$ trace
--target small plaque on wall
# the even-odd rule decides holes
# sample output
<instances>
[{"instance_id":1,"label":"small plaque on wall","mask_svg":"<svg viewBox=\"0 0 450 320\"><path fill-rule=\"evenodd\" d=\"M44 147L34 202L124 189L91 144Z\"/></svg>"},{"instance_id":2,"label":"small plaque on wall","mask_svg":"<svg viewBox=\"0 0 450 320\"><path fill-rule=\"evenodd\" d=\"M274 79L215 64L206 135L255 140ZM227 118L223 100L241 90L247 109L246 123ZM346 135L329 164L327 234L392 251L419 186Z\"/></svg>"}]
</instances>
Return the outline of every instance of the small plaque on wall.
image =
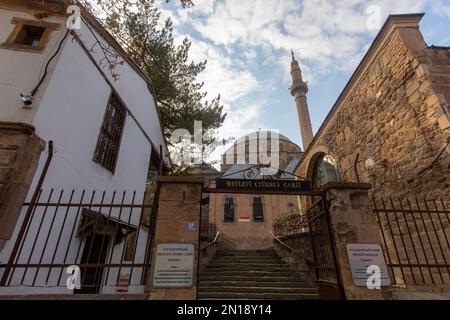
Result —
<instances>
[{"instance_id":1,"label":"small plaque on wall","mask_svg":"<svg viewBox=\"0 0 450 320\"><path fill-rule=\"evenodd\" d=\"M197 231L197 222L187 222L186 225L186 230L191 231Z\"/></svg>"},{"instance_id":2,"label":"small plaque on wall","mask_svg":"<svg viewBox=\"0 0 450 320\"><path fill-rule=\"evenodd\" d=\"M156 254L153 283L154 287L165 288L191 288L193 285L193 272L194 266L195 246L192 244L183 244L167 243L165 244L158 244Z\"/></svg>"},{"instance_id":3,"label":"small plaque on wall","mask_svg":"<svg viewBox=\"0 0 450 320\"><path fill-rule=\"evenodd\" d=\"M374 277L379 276L380 284L382 286L390 286L391 282L381 246L377 244L347 244L346 248L352 275L354 285L358 287L368 287L368 279L370 283L369 277L374 280Z\"/></svg>"}]
</instances>

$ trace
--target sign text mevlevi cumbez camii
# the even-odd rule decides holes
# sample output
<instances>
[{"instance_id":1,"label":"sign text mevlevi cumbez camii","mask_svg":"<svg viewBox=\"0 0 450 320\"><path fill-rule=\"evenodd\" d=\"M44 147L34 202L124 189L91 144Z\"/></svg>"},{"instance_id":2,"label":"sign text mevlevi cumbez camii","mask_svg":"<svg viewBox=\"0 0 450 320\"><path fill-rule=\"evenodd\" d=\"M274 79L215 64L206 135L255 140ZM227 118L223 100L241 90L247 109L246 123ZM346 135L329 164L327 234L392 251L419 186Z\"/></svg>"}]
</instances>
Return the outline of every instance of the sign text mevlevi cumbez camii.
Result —
<instances>
[{"instance_id":1,"label":"sign text mevlevi cumbez camii","mask_svg":"<svg viewBox=\"0 0 450 320\"><path fill-rule=\"evenodd\" d=\"M306 192L311 191L311 182L302 180L278 180L238 179L216 179L216 188L220 189L231 190L252 191L250 190L261 191L291 192Z\"/></svg>"}]
</instances>

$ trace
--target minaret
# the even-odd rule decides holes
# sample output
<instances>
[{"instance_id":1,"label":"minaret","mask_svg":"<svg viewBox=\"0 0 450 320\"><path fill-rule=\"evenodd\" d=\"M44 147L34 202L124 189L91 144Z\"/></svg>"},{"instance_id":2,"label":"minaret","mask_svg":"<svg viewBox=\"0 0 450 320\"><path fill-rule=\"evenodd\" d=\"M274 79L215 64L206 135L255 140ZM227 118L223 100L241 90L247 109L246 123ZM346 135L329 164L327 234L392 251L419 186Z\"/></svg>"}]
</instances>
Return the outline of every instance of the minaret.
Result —
<instances>
[{"instance_id":1,"label":"minaret","mask_svg":"<svg viewBox=\"0 0 450 320\"><path fill-rule=\"evenodd\" d=\"M307 83L303 81L301 71L298 62L295 58L293 52L291 51L292 55L291 70L291 74L293 83L291 87L291 93L295 98L300 128L304 151L308 148L313 139L313 135L311 123L309 113L307 99L306 95L308 91Z\"/></svg>"}]
</instances>

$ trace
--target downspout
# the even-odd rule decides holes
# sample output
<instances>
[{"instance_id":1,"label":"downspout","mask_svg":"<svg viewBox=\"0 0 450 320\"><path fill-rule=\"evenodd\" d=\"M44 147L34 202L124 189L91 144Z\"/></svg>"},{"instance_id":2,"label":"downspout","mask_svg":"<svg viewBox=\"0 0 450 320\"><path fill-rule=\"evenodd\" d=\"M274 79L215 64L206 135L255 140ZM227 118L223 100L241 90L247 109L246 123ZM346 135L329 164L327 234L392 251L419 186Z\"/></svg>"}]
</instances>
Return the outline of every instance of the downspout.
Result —
<instances>
[{"instance_id":1,"label":"downspout","mask_svg":"<svg viewBox=\"0 0 450 320\"><path fill-rule=\"evenodd\" d=\"M360 183L360 179L358 170L357 165L359 160L360 154L358 153L355 160L354 165L354 170L356 175L357 181L359 183Z\"/></svg>"},{"instance_id":2,"label":"downspout","mask_svg":"<svg viewBox=\"0 0 450 320\"><path fill-rule=\"evenodd\" d=\"M154 239L156 231L159 201L160 191L161 187L158 181L156 188L155 195L153 201L153 205L151 209L151 216L150 220L149 233L146 246L147 249L145 254L144 263L145 267L143 272L144 272L142 283L145 286L147 286L148 276L148 272L149 272L152 260L152 246L154 242ZM160 145L160 155L159 172L159 176L162 176L164 171L163 169L164 167L163 152L162 145Z\"/></svg>"},{"instance_id":3,"label":"downspout","mask_svg":"<svg viewBox=\"0 0 450 320\"><path fill-rule=\"evenodd\" d=\"M31 215L40 192L48 170L50 164L53 156L53 142L51 139L48 143L48 156L42 171L31 200L25 215L23 222L12 251L8 260L5 271L0 282L0 286L6 286L7 281L9 277L21 243L23 239L26 229L30 221Z\"/></svg>"}]
</instances>

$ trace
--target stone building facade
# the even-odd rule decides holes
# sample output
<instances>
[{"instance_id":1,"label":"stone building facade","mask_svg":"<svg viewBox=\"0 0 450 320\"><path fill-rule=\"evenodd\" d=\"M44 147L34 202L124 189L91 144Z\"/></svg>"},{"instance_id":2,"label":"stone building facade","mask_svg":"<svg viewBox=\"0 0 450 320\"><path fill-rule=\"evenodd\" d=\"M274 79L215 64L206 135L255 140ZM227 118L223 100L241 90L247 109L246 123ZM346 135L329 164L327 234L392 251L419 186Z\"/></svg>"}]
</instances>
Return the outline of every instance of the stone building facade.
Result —
<instances>
[{"instance_id":1,"label":"stone building facade","mask_svg":"<svg viewBox=\"0 0 450 320\"><path fill-rule=\"evenodd\" d=\"M264 249L273 246L273 239L269 232L273 227L273 223L278 219L301 212L299 197L286 195L260 195L238 194L209 194L208 217L208 222L215 225L221 233L220 239L236 249ZM272 132L259 131L241 138L222 156L221 173L221 179L268 179L272 177L262 176L255 166L260 163L258 158L257 164L252 162L252 151L250 147L252 139L256 139L256 145L261 146L261 139L266 139L269 147L273 138ZM281 179L295 179L292 173L302 154L301 148L286 137L280 134L278 144L279 151L278 155L279 169L286 171L272 178ZM226 220L226 202L232 202L234 214L233 219ZM255 219L254 210L255 202L260 202L262 209L262 218ZM209 182L208 187L215 188L215 182L212 178ZM227 157L230 153L234 155L232 162L227 161ZM240 159L239 150L246 150Z\"/></svg>"},{"instance_id":2,"label":"stone building facade","mask_svg":"<svg viewBox=\"0 0 450 320\"><path fill-rule=\"evenodd\" d=\"M343 91L300 161L296 171L298 175L314 180L318 160L328 155L335 160L341 181L364 182L373 184L372 194L376 196L396 196L400 197L417 196L421 198L448 198L450 194L450 103L450 47L427 46L419 29L419 24L423 14L390 16Z\"/></svg>"}]
</instances>

